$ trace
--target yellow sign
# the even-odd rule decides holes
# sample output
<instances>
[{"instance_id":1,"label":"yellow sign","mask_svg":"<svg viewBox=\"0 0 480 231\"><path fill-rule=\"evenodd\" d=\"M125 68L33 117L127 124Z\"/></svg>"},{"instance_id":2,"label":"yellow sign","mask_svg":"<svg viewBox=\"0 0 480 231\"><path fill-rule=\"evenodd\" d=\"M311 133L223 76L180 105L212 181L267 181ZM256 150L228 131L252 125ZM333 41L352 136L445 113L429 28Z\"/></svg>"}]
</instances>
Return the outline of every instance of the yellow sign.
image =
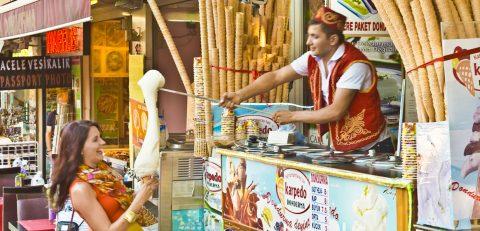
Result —
<instances>
[{"instance_id":1,"label":"yellow sign","mask_svg":"<svg viewBox=\"0 0 480 231\"><path fill-rule=\"evenodd\" d=\"M142 93L140 88L137 83L143 76L144 72L144 56L142 55L130 55L129 58L129 91L130 99L135 99L136 101L143 102L144 100L143 93Z\"/></svg>"}]
</instances>

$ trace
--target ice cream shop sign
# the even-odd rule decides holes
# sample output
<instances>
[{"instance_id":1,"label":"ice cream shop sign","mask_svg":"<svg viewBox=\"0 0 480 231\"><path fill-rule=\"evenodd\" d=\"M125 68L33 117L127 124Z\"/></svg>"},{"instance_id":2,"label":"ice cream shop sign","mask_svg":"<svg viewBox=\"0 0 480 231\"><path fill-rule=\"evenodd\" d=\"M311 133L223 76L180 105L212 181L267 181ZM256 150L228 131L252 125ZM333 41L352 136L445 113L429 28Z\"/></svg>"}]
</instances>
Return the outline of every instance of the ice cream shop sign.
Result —
<instances>
[{"instance_id":1,"label":"ice cream shop sign","mask_svg":"<svg viewBox=\"0 0 480 231\"><path fill-rule=\"evenodd\" d=\"M280 201L286 210L285 215L286 220L284 220L287 228L294 230L311 230L311 219L312 215L311 210L311 201L312 203L310 179L306 176L304 172L294 169L285 169L283 172L284 181L283 190L283 196L279 195L279 197L284 199ZM279 189L277 185L277 193L282 194Z\"/></svg>"}]
</instances>

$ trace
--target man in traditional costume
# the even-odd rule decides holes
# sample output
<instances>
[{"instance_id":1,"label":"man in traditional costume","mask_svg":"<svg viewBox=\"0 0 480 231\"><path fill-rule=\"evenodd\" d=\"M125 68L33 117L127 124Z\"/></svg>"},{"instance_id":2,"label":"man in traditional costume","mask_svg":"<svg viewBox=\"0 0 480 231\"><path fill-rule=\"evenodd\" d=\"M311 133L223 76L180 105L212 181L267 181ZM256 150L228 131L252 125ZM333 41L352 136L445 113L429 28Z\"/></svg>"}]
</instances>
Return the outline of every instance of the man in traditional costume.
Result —
<instances>
[{"instance_id":1,"label":"man in traditional costume","mask_svg":"<svg viewBox=\"0 0 480 231\"><path fill-rule=\"evenodd\" d=\"M329 130L332 148L339 151L365 150L374 149L378 152L395 152L386 126L386 122L380 108L380 98L377 88L377 78L376 70L363 53L346 41L343 33L346 17L326 7L321 7L309 23L307 45L311 49L290 64L278 70L266 73L261 76L252 84L236 92L225 93L222 97L220 105L225 107L232 108L237 104L254 96L267 92L277 86L303 77L308 76L311 93L314 103L314 111L280 111L274 114L274 119L277 123L284 124L294 122L311 123L316 124L320 137Z\"/></svg>"}]
</instances>

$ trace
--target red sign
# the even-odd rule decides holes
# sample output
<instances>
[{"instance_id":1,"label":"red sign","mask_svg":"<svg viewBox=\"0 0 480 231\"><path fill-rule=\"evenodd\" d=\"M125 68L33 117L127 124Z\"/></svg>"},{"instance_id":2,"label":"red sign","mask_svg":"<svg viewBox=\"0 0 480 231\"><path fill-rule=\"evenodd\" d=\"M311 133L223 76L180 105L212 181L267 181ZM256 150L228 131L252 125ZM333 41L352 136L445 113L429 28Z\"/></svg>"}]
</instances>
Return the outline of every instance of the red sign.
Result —
<instances>
[{"instance_id":1,"label":"red sign","mask_svg":"<svg viewBox=\"0 0 480 231\"><path fill-rule=\"evenodd\" d=\"M81 34L81 29L77 27L71 27L73 28L68 28L47 32L46 36L47 42L47 54L56 54L76 52L81 50L80 38Z\"/></svg>"}]
</instances>

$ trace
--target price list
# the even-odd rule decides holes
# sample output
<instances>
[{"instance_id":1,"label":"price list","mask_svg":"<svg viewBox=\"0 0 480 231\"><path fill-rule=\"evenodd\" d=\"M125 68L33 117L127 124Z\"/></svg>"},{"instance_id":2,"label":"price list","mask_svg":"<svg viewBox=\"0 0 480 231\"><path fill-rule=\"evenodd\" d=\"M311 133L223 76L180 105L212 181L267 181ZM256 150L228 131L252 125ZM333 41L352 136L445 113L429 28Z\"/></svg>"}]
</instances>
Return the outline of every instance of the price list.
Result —
<instances>
[{"instance_id":1,"label":"price list","mask_svg":"<svg viewBox=\"0 0 480 231\"><path fill-rule=\"evenodd\" d=\"M323 231L328 231L329 207L329 197L328 176L321 174L317 174L311 173L311 184L312 194L311 192L312 200L312 230Z\"/></svg>"}]
</instances>

